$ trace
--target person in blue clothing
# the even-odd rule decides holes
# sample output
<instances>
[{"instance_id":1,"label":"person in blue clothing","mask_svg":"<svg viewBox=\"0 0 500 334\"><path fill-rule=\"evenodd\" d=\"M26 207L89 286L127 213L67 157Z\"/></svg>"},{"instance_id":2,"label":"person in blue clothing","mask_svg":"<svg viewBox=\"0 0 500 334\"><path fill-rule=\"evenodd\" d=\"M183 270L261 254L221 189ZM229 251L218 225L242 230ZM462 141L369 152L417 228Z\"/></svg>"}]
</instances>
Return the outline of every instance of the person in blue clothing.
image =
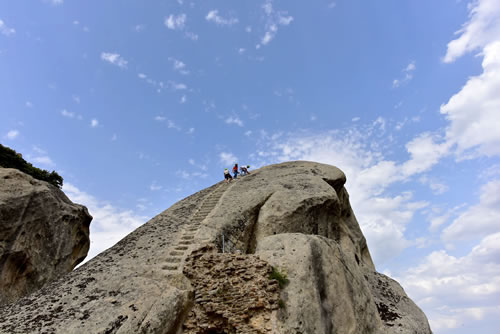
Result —
<instances>
[{"instance_id":1,"label":"person in blue clothing","mask_svg":"<svg viewBox=\"0 0 500 334\"><path fill-rule=\"evenodd\" d=\"M239 174L238 168L238 164L236 162L232 170L233 171L233 175L234 179L236 179L238 174Z\"/></svg>"},{"instance_id":2,"label":"person in blue clothing","mask_svg":"<svg viewBox=\"0 0 500 334\"><path fill-rule=\"evenodd\" d=\"M241 176L245 176L246 175L251 173L247 169L251 167L248 165L246 166L241 166L240 169L240 174Z\"/></svg>"}]
</instances>

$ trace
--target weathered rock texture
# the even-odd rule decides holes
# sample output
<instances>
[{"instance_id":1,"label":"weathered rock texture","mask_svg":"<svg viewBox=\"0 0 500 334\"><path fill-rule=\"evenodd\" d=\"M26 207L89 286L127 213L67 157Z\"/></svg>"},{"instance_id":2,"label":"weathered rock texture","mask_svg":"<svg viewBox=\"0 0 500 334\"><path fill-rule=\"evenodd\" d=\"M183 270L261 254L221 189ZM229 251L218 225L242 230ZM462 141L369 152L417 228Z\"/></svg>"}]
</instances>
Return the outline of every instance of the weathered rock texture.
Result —
<instances>
[{"instance_id":1,"label":"weathered rock texture","mask_svg":"<svg viewBox=\"0 0 500 334\"><path fill-rule=\"evenodd\" d=\"M0 333L191 333L280 333L284 334L377 333L431 333L425 316L396 282L376 272L365 241L349 203L344 174L336 167L310 162L290 162L262 168L229 184L220 183L182 200L130 234L114 246L71 273L12 305L0 309ZM280 289L268 275L271 265L288 276L289 283Z\"/></svg>"},{"instance_id":2,"label":"weathered rock texture","mask_svg":"<svg viewBox=\"0 0 500 334\"><path fill-rule=\"evenodd\" d=\"M15 169L0 168L0 304L10 303L29 293L38 289L48 282L69 272L86 257L89 247L89 225L92 218L85 207L72 203L58 188L47 183L36 179Z\"/></svg>"},{"instance_id":3,"label":"weathered rock texture","mask_svg":"<svg viewBox=\"0 0 500 334\"><path fill-rule=\"evenodd\" d=\"M275 330L276 316L276 311L279 307L279 286L277 281L270 279L272 268L268 263L253 255L210 253L203 249L189 256L184 272L191 281L195 295L195 303L183 326L184 333L188 334L203 333L237 333L248 334L271 333Z\"/></svg>"}]
</instances>

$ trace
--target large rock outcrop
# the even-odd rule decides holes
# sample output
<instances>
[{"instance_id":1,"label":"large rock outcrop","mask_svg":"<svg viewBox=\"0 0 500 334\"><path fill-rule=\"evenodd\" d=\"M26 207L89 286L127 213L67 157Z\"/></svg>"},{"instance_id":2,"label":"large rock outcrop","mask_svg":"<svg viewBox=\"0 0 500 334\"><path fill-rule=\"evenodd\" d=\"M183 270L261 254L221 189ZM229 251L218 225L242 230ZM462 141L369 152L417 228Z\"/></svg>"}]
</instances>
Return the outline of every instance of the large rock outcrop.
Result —
<instances>
[{"instance_id":1,"label":"large rock outcrop","mask_svg":"<svg viewBox=\"0 0 500 334\"><path fill-rule=\"evenodd\" d=\"M289 162L262 168L229 184L220 183L199 192L177 203L130 234L114 246L71 273L13 304L0 309L0 333L7 333L199 333L280 333L285 334L376 333L431 334L425 315L407 296L396 282L376 272L365 240L350 206L343 173L335 167L311 162Z\"/></svg>"},{"instance_id":2,"label":"large rock outcrop","mask_svg":"<svg viewBox=\"0 0 500 334\"><path fill-rule=\"evenodd\" d=\"M56 187L45 182L37 180L15 169L5 168L0 168L0 305L12 302L40 288L48 282L69 272L86 257L89 247L89 225L92 218L85 207L73 203Z\"/></svg>"}]
</instances>

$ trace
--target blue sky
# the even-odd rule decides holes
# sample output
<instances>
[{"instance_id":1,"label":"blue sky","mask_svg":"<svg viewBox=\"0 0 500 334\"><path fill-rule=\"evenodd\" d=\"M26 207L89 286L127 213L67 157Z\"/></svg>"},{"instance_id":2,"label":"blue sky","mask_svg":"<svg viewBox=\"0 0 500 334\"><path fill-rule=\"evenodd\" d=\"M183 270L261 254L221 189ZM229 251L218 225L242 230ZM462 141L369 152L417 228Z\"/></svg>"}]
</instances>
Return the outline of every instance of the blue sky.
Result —
<instances>
[{"instance_id":1,"label":"blue sky","mask_svg":"<svg viewBox=\"0 0 500 334\"><path fill-rule=\"evenodd\" d=\"M75 201L87 205L93 216L90 258L110 246L131 231L182 198L221 180L223 169L235 162L257 168L267 164L296 159L312 160L336 165L347 174L352 206L363 229L378 270L395 277L429 317L434 333L495 333L500 326L500 30L500 4L499 0L388 1L232 1L115 1L19 0L0 2L0 140L41 168L57 170L65 179L64 191Z\"/></svg>"}]
</instances>

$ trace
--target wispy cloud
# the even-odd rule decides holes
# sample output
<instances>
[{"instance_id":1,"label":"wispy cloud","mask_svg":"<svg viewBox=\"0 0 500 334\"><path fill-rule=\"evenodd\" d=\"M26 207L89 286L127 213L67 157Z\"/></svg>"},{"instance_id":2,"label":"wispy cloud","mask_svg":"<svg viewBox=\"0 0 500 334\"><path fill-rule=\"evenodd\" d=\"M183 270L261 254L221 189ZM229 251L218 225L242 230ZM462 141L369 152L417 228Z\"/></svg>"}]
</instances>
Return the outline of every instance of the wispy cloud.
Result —
<instances>
[{"instance_id":1,"label":"wispy cloud","mask_svg":"<svg viewBox=\"0 0 500 334\"><path fill-rule=\"evenodd\" d=\"M155 121L162 122L166 120L166 117L162 116L156 116L154 119Z\"/></svg>"},{"instance_id":2,"label":"wispy cloud","mask_svg":"<svg viewBox=\"0 0 500 334\"><path fill-rule=\"evenodd\" d=\"M31 160L36 163L39 164L49 167L54 167L55 165L55 164L49 156L38 156L31 159Z\"/></svg>"},{"instance_id":3,"label":"wispy cloud","mask_svg":"<svg viewBox=\"0 0 500 334\"><path fill-rule=\"evenodd\" d=\"M260 45L266 45L270 43L275 37L277 33L280 26L287 26L293 22L294 18L285 11L278 11L274 10L273 5L271 1L267 1L262 7L267 21L265 27L265 31L264 35L261 39L259 44L257 44L256 49L260 48Z\"/></svg>"},{"instance_id":4,"label":"wispy cloud","mask_svg":"<svg viewBox=\"0 0 500 334\"><path fill-rule=\"evenodd\" d=\"M128 63L125 59L118 54L116 53L112 53L102 52L101 55L101 59L104 61L108 62L121 68L126 68Z\"/></svg>"},{"instance_id":5,"label":"wispy cloud","mask_svg":"<svg viewBox=\"0 0 500 334\"><path fill-rule=\"evenodd\" d=\"M225 119L225 123L228 124L235 124L241 127L245 126L244 125L243 121L240 118L236 116L231 116L226 118Z\"/></svg>"},{"instance_id":6,"label":"wispy cloud","mask_svg":"<svg viewBox=\"0 0 500 334\"><path fill-rule=\"evenodd\" d=\"M164 23L167 28L173 30L180 30L184 29L187 17L187 15L183 13L178 15L174 15L172 14L165 18Z\"/></svg>"},{"instance_id":7,"label":"wispy cloud","mask_svg":"<svg viewBox=\"0 0 500 334\"><path fill-rule=\"evenodd\" d=\"M193 32L188 32L190 31L186 32L185 33L184 35L188 38L194 41L197 41L199 39L199 35Z\"/></svg>"},{"instance_id":8,"label":"wispy cloud","mask_svg":"<svg viewBox=\"0 0 500 334\"><path fill-rule=\"evenodd\" d=\"M147 27L143 24L137 24L136 26L135 24L134 30L137 32L141 32L145 30L146 28Z\"/></svg>"},{"instance_id":9,"label":"wispy cloud","mask_svg":"<svg viewBox=\"0 0 500 334\"><path fill-rule=\"evenodd\" d=\"M70 112L65 109L64 108L61 112L61 115L68 118L73 118L75 117L75 113L74 112Z\"/></svg>"},{"instance_id":10,"label":"wispy cloud","mask_svg":"<svg viewBox=\"0 0 500 334\"><path fill-rule=\"evenodd\" d=\"M219 160L222 165L227 165L225 166L231 165L237 162L237 160L238 160L236 156L230 152L221 152L219 155Z\"/></svg>"},{"instance_id":11,"label":"wispy cloud","mask_svg":"<svg viewBox=\"0 0 500 334\"><path fill-rule=\"evenodd\" d=\"M178 83L174 81L169 81L168 84L171 89L175 91L180 90L186 90L188 86L182 83Z\"/></svg>"},{"instance_id":12,"label":"wispy cloud","mask_svg":"<svg viewBox=\"0 0 500 334\"><path fill-rule=\"evenodd\" d=\"M156 181L153 181L151 185L150 186L150 190L153 191L157 191L162 189L163 187L159 185L158 185Z\"/></svg>"},{"instance_id":13,"label":"wispy cloud","mask_svg":"<svg viewBox=\"0 0 500 334\"><path fill-rule=\"evenodd\" d=\"M73 202L85 205L88 209L93 218L90 228L90 232L92 239L89 252L85 261L87 261L106 249L112 246L132 231L144 223L149 217L136 215L133 211L121 209L91 195L79 189L75 186L67 182L64 182L63 191Z\"/></svg>"},{"instance_id":14,"label":"wispy cloud","mask_svg":"<svg viewBox=\"0 0 500 334\"><path fill-rule=\"evenodd\" d=\"M177 125L174 121L170 120L167 120L167 127L170 129L174 129L178 131L182 130L181 129L181 127Z\"/></svg>"},{"instance_id":15,"label":"wispy cloud","mask_svg":"<svg viewBox=\"0 0 500 334\"><path fill-rule=\"evenodd\" d=\"M186 64L182 61L172 57L169 57L168 59L172 64L174 70L184 75L186 75L190 73L186 68Z\"/></svg>"},{"instance_id":16,"label":"wispy cloud","mask_svg":"<svg viewBox=\"0 0 500 334\"><path fill-rule=\"evenodd\" d=\"M8 27L3 20L0 19L0 33L8 37L14 35L16 32L17 31L13 28Z\"/></svg>"},{"instance_id":17,"label":"wispy cloud","mask_svg":"<svg viewBox=\"0 0 500 334\"><path fill-rule=\"evenodd\" d=\"M46 3L50 4L54 6L62 5L64 2L64 0L42 0Z\"/></svg>"},{"instance_id":18,"label":"wispy cloud","mask_svg":"<svg viewBox=\"0 0 500 334\"><path fill-rule=\"evenodd\" d=\"M19 136L20 132L17 130L11 130L9 131L8 131L5 137L10 140L14 140L15 139Z\"/></svg>"},{"instance_id":19,"label":"wispy cloud","mask_svg":"<svg viewBox=\"0 0 500 334\"><path fill-rule=\"evenodd\" d=\"M238 23L239 21L238 19L234 17L224 18L222 16L218 15L218 10L213 10L209 11L205 18L207 21L216 23L217 25L224 26L230 26Z\"/></svg>"},{"instance_id":20,"label":"wispy cloud","mask_svg":"<svg viewBox=\"0 0 500 334\"><path fill-rule=\"evenodd\" d=\"M90 125L93 129L94 128L99 126L99 122L98 120L94 118L94 119L91 120Z\"/></svg>"},{"instance_id":21,"label":"wispy cloud","mask_svg":"<svg viewBox=\"0 0 500 334\"><path fill-rule=\"evenodd\" d=\"M408 83L409 81L413 79L413 74L416 69L415 61L411 61L402 71L403 75L401 78L395 79L394 79L392 84L393 88L397 88L404 84Z\"/></svg>"}]
</instances>

